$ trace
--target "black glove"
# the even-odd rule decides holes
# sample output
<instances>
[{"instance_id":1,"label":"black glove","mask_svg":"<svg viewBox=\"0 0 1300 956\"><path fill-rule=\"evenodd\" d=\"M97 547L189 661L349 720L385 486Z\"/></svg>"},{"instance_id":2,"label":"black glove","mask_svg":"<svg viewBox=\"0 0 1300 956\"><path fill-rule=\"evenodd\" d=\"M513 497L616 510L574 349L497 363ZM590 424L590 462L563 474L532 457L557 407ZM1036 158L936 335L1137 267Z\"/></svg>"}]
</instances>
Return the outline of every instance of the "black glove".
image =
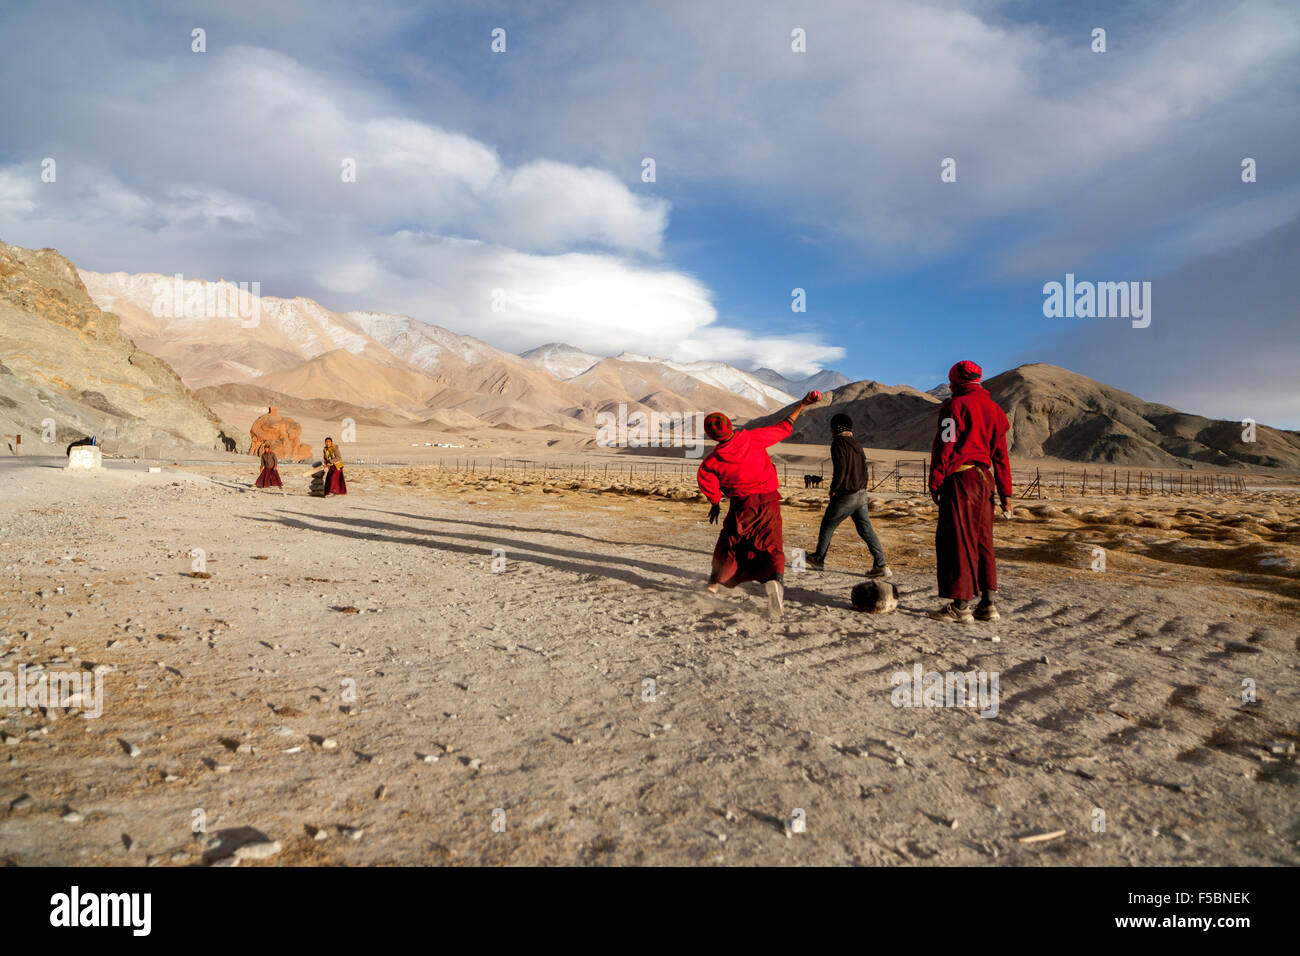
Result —
<instances>
[{"instance_id":1,"label":"black glove","mask_svg":"<svg viewBox=\"0 0 1300 956\"><path fill-rule=\"evenodd\" d=\"M708 517L709 523L717 523L720 513L720 504L716 503L711 506Z\"/></svg>"}]
</instances>

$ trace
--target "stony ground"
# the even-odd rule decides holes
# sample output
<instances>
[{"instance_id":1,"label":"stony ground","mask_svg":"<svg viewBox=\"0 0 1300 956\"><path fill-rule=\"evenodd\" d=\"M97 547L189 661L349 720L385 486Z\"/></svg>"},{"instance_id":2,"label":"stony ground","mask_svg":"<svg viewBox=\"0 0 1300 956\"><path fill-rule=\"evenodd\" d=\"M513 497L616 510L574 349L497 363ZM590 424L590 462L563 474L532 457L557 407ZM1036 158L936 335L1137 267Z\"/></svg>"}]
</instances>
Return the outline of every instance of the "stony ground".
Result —
<instances>
[{"instance_id":1,"label":"stony ground","mask_svg":"<svg viewBox=\"0 0 1300 956\"><path fill-rule=\"evenodd\" d=\"M1297 639L1300 527L1295 497L1259 494L1245 500L1116 498L1045 502L998 526L1003 621L964 627L933 622L932 513L927 501L878 500L875 519L903 593L897 614L867 617L848 609L847 593L869 558L846 522L823 572L790 573L785 620L769 622L757 588L701 595L715 532L689 490L453 475L426 469L351 469L347 498L308 498L304 468L285 467L288 495L250 490L250 469L148 475L137 469L78 476L31 465L0 468L1 671L38 666L103 674L103 716L90 720L58 707L0 710L0 861L19 864L229 865L322 864L1293 864L1300 862ZM894 707L894 674L981 671L999 676L995 717L968 707ZM785 506L788 548L812 546L822 495L799 492ZM200 549L206 578L190 576Z\"/></svg>"}]
</instances>

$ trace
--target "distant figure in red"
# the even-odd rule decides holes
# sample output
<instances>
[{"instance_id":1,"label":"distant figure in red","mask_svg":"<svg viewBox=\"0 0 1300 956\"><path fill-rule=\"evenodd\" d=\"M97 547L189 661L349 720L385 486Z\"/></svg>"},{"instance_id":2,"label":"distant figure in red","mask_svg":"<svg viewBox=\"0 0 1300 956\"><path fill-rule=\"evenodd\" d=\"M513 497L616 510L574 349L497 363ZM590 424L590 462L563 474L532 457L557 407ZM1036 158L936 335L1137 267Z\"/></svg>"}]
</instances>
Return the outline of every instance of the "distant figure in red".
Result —
<instances>
[{"instance_id":1,"label":"distant figure in red","mask_svg":"<svg viewBox=\"0 0 1300 956\"><path fill-rule=\"evenodd\" d=\"M952 601L931 615L938 619L966 624L974 620L997 621L1000 617L995 604L997 581L993 544L994 496L995 488L1005 517L1012 517L1012 485L1006 439L1009 423L1006 415L980 383L983 371L974 362L962 361L953 366L948 375L952 394L940 407L938 427L933 444L929 491L939 510L935 542L939 596ZM980 601L972 611L971 605L978 594Z\"/></svg>"},{"instance_id":2,"label":"distant figure in red","mask_svg":"<svg viewBox=\"0 0 1300 956\"><path fill-rule=\"evenodd\" d=\"M735 431L729 418L720 412L705 416L705 433L717 442L715 449L702 461L697 473L698 488L712 504L708 517L711 524L718 520L722 496L730 498L729 508L715 547L707 591L715 594L720 584L729 588L750 580L764 583L772 618L779 618L783 611L783 576L785 565L778 475L766 449L789 436L796 420L804 408L820 400L820 393L809 392L784 421L772 426Z\"/></svg>"},{"instance_id":3,"label":"distant figure in red","mask_svg":"<svg viewBox=\"0 0 1300 956\"><path fill-rule=\"evenodd\" d=\"M261 470L256 481L256 487L260 488L273 487L283 487L281 479L278 473L278 459L274 452L268 447L260 454Z\"/></svg>"},{"instance_id":4,"label":"distant figure in red","mask_svg":"<svg viewBox=\"0 0 1300 956\"><path fill-rule=\"evenodd\" d=\"M343 474L341 454L331 438L327 437L324 443L323 460L327 467L325 479L325 495L334 494L343 495L347 494L346 482Z\"/></svg>"}]
</instances>

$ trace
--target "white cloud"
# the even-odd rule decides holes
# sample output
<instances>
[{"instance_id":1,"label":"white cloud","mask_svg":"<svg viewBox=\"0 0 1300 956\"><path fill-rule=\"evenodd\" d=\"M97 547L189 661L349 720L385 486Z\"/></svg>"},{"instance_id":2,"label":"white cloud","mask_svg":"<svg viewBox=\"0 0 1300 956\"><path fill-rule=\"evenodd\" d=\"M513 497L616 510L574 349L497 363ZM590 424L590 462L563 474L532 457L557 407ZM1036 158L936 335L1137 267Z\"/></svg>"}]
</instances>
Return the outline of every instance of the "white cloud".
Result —
<instances>
[{"instance_id":1,"label":"white cloud","mask_svg":"<svg viewBox=\"0 0 1300 956\"><path fill-rule=\"evenodd\" d=\"M720 329L707 287L660 261L669 212L667 200L635 192L607 170L534 157L511 167L490 145L458 132L402 116L379 93L348 87L278 52L247 46L207 54L203 70L167 75L161 65L141 64L125 72L106 107L113 137L97 139L93 121L85 129L71 115L63 125L58 153L76 159L47 191L32 184L40 166L31 162L0 170L0 233L7 239L56 243L82 267L105 271L152 271L261 281L267 294L322 296L331 307L396 311L474 335L515 351L558 339L601 354L632 350L693 357L712 342L709 358L741 360L760 353L775 367L796 369L843 354L800 336L783 354L781 338L754 339L742 330ZM356 161L356 182L343 181L343 160ZM505 312L492 311L494 289L504 289Z\"/></svg>"},{"instance_id":2,"label":"white cloud","mask_svg":"<svg viewBox=\"0 0 1300 956\"><path fill-rule=\"evenodd\" d=\"M1192 4L1153 6L1107 15L1109 53L1093 54L1086 20L1055 9L1043 15L1067 25L1012 21L1038 13L1020 5L814 0L798 5L664 0L649 18L640 7L578 4L530 35L530 58L509 75L517 84L499 97L499 128L564 158L594 159L613 168L632 168L644 154L658 158L664 182L683 182L747 204L881 263L902 267L958 249L990 225L1018 216L1016 235L1079 244L1077 225L1097 206L1108 218L1085 233L1080 254L1089 257L1121 237L1167 228L1203 186L1202 174L1247 145L1232 120L1246 119L1252 132L1283 121L1283 156L1293 150L1296 123L1290 99L1300 52L1300 19L1293 4L1264 0L1221 8ZM1173 158L1153 204L1142 171ZM788 34L795 24L807 30L807 53L791 53ZM940 184L939 163L946 156L957 159L957 183ZM539 107L517 115L510 104L537 87ZM582 66L555 72L546 67L582 50ZM598 104L602 122L593 129L592 104ZM647 101L678 107L647 109Z\"/></svg>"}]
</instances>

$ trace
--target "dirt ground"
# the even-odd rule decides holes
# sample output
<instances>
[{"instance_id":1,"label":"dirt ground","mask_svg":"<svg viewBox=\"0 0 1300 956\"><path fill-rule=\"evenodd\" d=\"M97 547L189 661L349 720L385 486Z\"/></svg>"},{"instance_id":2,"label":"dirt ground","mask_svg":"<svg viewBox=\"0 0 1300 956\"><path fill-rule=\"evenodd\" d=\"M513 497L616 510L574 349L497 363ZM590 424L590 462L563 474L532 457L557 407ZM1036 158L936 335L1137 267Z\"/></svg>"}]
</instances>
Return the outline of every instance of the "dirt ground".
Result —
<instances>
[{"instance_id":1,"label":"dirt ground","mask_svg":"<svg viewBox=\"0 0 1300 956\"><path fill-rule=\"evenodd\" d=\"M103 673L103 715L91 720L57 707L0 710L0 862L28 865L529 864L958 864L962 865L1295 864L1300 861L1300 780L1294 753L1300 725L1300 502L1292 491L1226 498L1122 497L1022 503L1016 519L997 523L1002 621L963 626L934 622L933 511L927 500L881 497L872 508L902 595L895 615L857 615L847 598L870 558L848 522L839 529L824 572L789 572L785 619L769 621L757 587L701 594L716 530L687 486L608 486L554 476L491 478L420 468L349 468L347 497L309 498L305 466L283 466L287 494L252 490L253 468L217 465L149 474L140 465L75 476L31 459L0 467L0 672L36 667ZM895 674L981 672L999 678L995 716L968 706L896 706ZM812 548L825 493L799 491L785 504L786 548ZM198 549L206 577L191 577Z\"/></svg>"}]
</instances>

